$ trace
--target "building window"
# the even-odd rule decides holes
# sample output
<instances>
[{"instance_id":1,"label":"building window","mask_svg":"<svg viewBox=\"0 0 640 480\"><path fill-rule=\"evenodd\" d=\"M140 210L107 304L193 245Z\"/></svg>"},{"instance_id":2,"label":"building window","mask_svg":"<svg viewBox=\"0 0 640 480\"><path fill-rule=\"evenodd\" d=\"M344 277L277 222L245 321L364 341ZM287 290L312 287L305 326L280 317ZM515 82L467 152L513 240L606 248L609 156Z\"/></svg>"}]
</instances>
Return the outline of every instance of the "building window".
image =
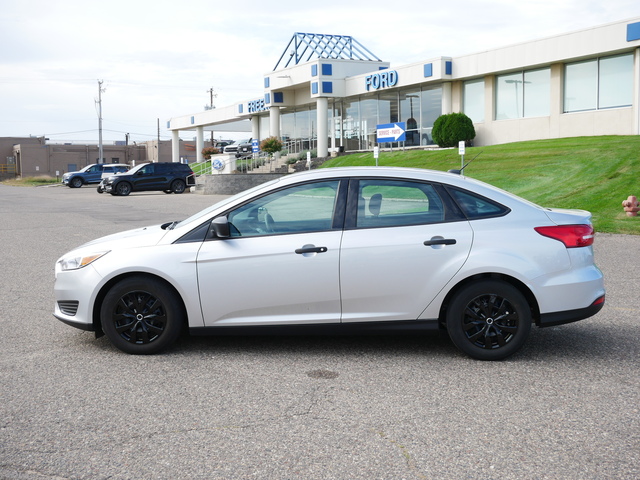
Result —
<instances>
[{"instance_id":1,"label":"building window","mask_svg":"<svg viewBox=\"0 0 640 480\"><path fill-rule=\"evenodd\" d=\"M479 123L484 122L485 101L484 86L484 79L464 82L463 89L463 112L475 123Z\"/></svg>"},{"instance_id":2,"label":"building window","mask_svg":"<svg viewBox=\"0 0 640 480\"><path fill-rule=\"evenodd\" d=\"M633 53L568 64L565 66L564 113L631 106L633 94Z\"/></svg>"},{"instance_id":3,"label":"building window","mask_svg":"<svg viewBox=\"0 0 640 480\"><path fill-rule=\"evenodd\" d=\"M548 116L550 112L550 68L514 73L496 77L496 120L513 119L540 116Z\"/></svg>"}]
</instances>

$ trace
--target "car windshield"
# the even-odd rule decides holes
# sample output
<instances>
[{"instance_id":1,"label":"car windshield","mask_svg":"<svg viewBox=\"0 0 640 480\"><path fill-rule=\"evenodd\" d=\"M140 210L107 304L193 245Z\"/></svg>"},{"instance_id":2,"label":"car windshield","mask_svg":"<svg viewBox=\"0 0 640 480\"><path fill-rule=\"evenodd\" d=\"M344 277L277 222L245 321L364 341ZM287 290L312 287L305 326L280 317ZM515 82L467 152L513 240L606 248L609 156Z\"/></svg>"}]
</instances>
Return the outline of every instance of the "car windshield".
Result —
<instances>
[{"instance_id":1,"label":"car windshield","mask_svg":"<svg viewBox=\"0 0 640 480\"><path fill-rule=\"evenodd\" d=\"M140 164L134 167L126 173L132 174L136 173L138 171L143 167L149 163L142 163L144 164Z\"/></svg>"}]
</instances>

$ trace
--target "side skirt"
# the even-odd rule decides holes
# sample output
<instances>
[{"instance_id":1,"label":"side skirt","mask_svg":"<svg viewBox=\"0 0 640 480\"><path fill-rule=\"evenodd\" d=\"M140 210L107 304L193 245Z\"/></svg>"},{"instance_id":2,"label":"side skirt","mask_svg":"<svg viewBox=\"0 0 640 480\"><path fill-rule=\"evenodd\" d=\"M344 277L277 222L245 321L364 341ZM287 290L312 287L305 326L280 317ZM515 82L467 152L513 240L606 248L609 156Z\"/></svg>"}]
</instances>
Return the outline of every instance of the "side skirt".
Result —
<instances>
[{"instance_id":1,"label":"side skirt","mask_svg":"<svg viewBox=\"0 0 640 480\"><path fill-rule=\"evenodd\" d=\"M237 336L248 335L277 335L281 336L288 335L380 335L392 333L399 334L410 334L424 332L436 332L440 329L438 320L414 320L410 321L368 322L348 323L295 325L226 326L194 327L189 327L189 333L196 336L213 335L233 335Z\"/></svg>"}]
</instances>

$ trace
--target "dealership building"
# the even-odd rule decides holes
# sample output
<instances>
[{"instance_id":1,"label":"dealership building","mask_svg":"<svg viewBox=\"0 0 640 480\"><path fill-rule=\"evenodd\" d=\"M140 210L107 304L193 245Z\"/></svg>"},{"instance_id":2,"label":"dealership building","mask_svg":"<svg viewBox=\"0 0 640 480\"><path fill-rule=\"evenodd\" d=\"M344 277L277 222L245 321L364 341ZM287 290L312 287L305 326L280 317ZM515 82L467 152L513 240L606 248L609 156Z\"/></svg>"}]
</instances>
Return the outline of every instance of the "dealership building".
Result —
<instances>
[{"instance_id":1,"label":"dealership building","mask_svg":"<svg viewBox=\"0 0 640 480\"><path fill-rule=\"evenodd\" d=\"M264 75L261 92L254 98L223 107L170 119L166 127L172 131L173 161L179 161L179 132L195 131L196 151L200 157L206 132L235 126L256 140L276 135L283 140L289 153L315 149L319 157L328 156L331 152L369 150L378 144L380 126L399 123L404 129L404 142L389 144L410 147L426 147L433 144L431 132L435 119L443 113L463 112L472 119L476 132L475 145L488 145L530 140L583 136L640 134L640 17L556 36L457 57L439 57L397 67L379 58L350 36L295 33L272 71Z\"/></svg>"}]
</instances>

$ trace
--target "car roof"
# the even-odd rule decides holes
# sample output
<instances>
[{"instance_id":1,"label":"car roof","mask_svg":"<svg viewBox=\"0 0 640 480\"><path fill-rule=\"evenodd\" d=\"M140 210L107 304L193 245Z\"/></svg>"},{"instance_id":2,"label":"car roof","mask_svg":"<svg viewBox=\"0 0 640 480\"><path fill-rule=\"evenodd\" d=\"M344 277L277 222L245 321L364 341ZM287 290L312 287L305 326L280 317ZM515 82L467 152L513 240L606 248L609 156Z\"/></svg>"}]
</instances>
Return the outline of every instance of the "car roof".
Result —
<instances>
[{"instance_id":1,"label":"car roof","mask_svg":"<svg viewBox=\"0 0 640 480\"><path fill-rule=\"evenodd\" d=\"M392 167L356 166L354 167L346 167L324 168L299 172L280 178L282 185L319 179L325 178L348 177L390 177L420 180L447 184L488 196L498 201L508 202L508 200L515 200L521 203L526 203L536 207L540 207L516 195L489 184L464 175L436 170L402 167Z\"/></svg>"}]
</instances>

